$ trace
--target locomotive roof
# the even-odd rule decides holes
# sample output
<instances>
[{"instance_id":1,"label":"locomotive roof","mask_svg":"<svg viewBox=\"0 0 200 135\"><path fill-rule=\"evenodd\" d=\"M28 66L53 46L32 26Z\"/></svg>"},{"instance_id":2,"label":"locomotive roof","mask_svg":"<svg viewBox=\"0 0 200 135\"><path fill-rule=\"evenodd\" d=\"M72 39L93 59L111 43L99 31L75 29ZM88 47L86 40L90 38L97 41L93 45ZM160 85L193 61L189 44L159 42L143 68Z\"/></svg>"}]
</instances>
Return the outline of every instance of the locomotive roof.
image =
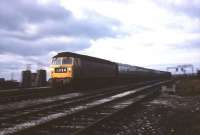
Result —
<instances>
[{"instance_id":1,"label":"locomotive roof","mask_svg":"<svg viewBox=\"0 0 200 135\"><path fill-rule=\"evenodd\" d=\"M88 60L101 62L104 63L116 64L116 63L103 59L98 58L85 55L75 53L69 52L63 52L59 53L52 58L65 57L69 57L80 58Z\"/></svg>"}]
</instances>

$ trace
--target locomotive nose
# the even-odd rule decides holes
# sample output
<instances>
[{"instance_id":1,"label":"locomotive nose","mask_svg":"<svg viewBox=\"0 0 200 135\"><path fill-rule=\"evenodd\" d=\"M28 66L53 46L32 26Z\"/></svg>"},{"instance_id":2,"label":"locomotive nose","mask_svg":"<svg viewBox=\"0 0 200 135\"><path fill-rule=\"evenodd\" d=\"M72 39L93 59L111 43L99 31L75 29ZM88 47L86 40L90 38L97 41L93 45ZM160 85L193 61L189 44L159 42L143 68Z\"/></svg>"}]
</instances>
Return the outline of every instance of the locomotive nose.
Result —
<instances>
[{"instance_id":1,"label":"locomotive nose","mask_svg":"<svg viewBox=\"0 0 200 135\"><path fill-rule=\"evenodd\" d=\"M72 76L72 66L63 66L61 67L56 67L55 66L54 71L51 72L51 77L54 78L62 78L60 79L65 78L71 78Z\"/></svg>"}]
</instances>

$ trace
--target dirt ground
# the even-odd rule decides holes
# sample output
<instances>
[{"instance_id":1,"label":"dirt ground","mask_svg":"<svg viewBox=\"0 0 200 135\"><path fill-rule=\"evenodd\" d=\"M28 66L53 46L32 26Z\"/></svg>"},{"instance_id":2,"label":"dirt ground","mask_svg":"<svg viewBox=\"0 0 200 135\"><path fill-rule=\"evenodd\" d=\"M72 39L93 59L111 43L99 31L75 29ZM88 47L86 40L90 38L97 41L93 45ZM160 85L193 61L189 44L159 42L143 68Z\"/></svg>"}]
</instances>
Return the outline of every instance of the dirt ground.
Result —
<instances>
[{"instance_id":1,"label":"dirt ground","mask_svg":"<svg viewBox=\"0 0 200 135\"><path fill-rule=\"evenodd\" d=\"M182 80L177 82L176 81L177 91L176 95L162 94L156 98L147 102L144 102L140 105L136 107L133 107L133 109L122 116L117 117L115 121L109 122L107 126L106 124L102 130L103 131L110 127L108 125L112 125L115 127L111 132L107 133L103 132L103 134L128 135L200 135L200 90L199 88L200 84L200 80L190 80L190 82L187 80ZM192 87L191 92L190 89L191 85Z\"/></svg>"},{"instance_id":2,"label":"dirt ground","mask_svg":"<svg viewBox=\"0 0 200 135\"><path fill-rule=\"evenodd\" d=\"M142 104L141 110L136 113L129 114L129 118L128 123L124 123L123 127L128 129L122 131L121 134L126 135L126 134L130 135L134 134L139 135L189 135L200 135L200 97L192 97L194 98L188 97L173 96L165 95L166 96L161 95L161 96L154 100L147 103Z\"/></svg>"},{"instance_id":3,"label":"dirt ground","mask_svg":"<svg viewBox=\"0 0 200 135\"><path fill-rule=\"evenodd\" d=\"M159 135L200 135L200 80L194 79L183 79L176 82L176 94L174 95L162 94L157 98L141 105L141 111L131 114L129 121L127 126L126 124L122 127L127 128L127 130L122 130L121 134L126 135L124 134L150 135L154 135L152 134Z\"/></svg>"}]
</instances>

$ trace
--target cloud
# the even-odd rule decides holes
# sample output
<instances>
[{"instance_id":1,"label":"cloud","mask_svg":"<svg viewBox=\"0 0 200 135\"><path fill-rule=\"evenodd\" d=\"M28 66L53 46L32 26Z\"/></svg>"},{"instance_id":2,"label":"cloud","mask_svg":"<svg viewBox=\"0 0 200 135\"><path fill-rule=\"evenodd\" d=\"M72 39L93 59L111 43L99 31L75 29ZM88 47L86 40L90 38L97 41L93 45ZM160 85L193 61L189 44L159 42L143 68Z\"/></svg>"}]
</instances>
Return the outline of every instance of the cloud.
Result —
<instances>
[{"instance_id":1,"label":"cloud","mask_svg":"<svg viewBox=\"0 0 200 135\"><path fill-rule=\"evenodd\" d=\"M10 0L2 0L0 7L2 12L0 14L0 55L5 61L0 61L1 67L1 71L11 71L15 68L21 70L26 63L37 64L38 62L44 64L46 68L51 57L61 51L71 51L107 59L113 61L135 65L152 67L151 65L158 67L162 67L162 65L193 63L197 63L200 58L199 52L200 30L199 6L199 1L194 0L190 1L186 0L139 0L100 0L62 0L58 1L52 0L38 0L34 1L28 0L20 0L16 1ZM8 64L13 62L13 66Z\"/></svg>"},{"instance_id":2,"label":"cloud","mask_svg":"<svg viewBox=\"0 0 200 135\"><path fill-rule=\"evenodd\" d=\"M86 54L99 57L104 58L118 62L122 62L134 65L146 66L155 65L163 65L191 63L198 63L200 56L198 52L199 50L199 43L196 41L199 41L200 37L199 29L200 23L199 19L188 15L190 14L178 13L167 5L174 2L170 0L166 1L162 1L150 0L152 1L144 0L139 1L131 0L127 1L123 4L118 2L108 1L103 1L102 3L98 3L98 0L87 0L83 2L76 4L71 0L70 0L71 4L69 4L71 11L76 13L79 18L84 17L84 13L86 13L87 9L95 11L108 17L112 17L116 18L122 22L122 29L129 32L129 35L121 38L109 38L99 39L93 42L91 47L79 52ZM187 2L183 7L182 1L178 0L177 3L179 2L179 8L188 8L193 7L194 3L187 5ZM101 55L102 50L105 54ZM112 10L110 8L112 4Z\"/></svg>"},{"instance_id":3,"label":"cloud","mask_svg":"<svg viewBox=\"0 0 200 135\"><path fill-rule=\"evenodd\" d=\"M110 60L116 62L124 63L134 65L148 67L155 68L159 69L158 67L162 67L163 68L159 68L165 71L167 66L179 64L192 64L199 65L200 53L200 48L198 45L198 41L197 43L191 42L188 41L187 45L182 43L178 44L172 44L168 45L163 43L162 45L154 43L150 44L149 45L147 40L147 43L140 43L136 41L135 42L132 36L131 37L127 37L122 39L111 39L113 38L105 39L101 39L96 41L92 43L92 46L84 50L80 51L80 53L87 54L93 56ZM101 52L103 52L103 56L102 54ZM104 46L101 45L103 44Z\"/></svg>"},{"instance_id":4,"label":"cloud","mask_svg":"<svg viewBox=\"0 0 200 135\"><path fill-rule=\"evenodd\" d=\"M169 26L171 25L172 27L175 26L174 28L179 27L179 29L183 29L189 32L200 32L200 27L199 29L200 23L200 14L199 16L200 8L199 6L200 2L199 0L189 0L191 1L185 0L164 0L166 1L158 0L151 0L160 7L164 9L170 14L174 16L174 20Z\"/></svg>"},{"instance_id":5,"label":"cloud","mask_svg":"<svg viewBox=\"0 0 200 135\"><path fill-rule=\"evenodd\" d=\"M164 0L166 1L160 0L152 0L161 6L166 8L166 9L170 10L174 12L176 12L176 14L181 14L188 15L188 16L196 18L200 18L199 11L200 13L200 6L199 8L200 1L198 0Z\"/></svg>"},{"instance_id":6,"label":"cloud","mask_svg":"<svg viewBox=\"0 0 200 135\"><path fill-rule=\"evenodd\" d=\"M31 1L21 0L17 1L7 0L2 0L0 5L3 12L2 11L0 15L1 17L1 29L16 30L23 30L24 26L24 23L30 23L28 22L35 23L39 23L53 19L62 20L71 16L71 13L58 5L59 4L54 4L42 5L35 1Z\"/></svg>"},{"instance_id":7,"label":"cloud","mask_svg":"<svg viewBox=\"0 0 200 135\"><path fill-rule=\"evenodd\" d=\"M40 2L34 1L19 0L19 1L6 0L2 0L0 7L3 12L0 13L0 37L0 49L1 47L0 53L14 53L24 55L39 55L43 53L54 50L56 51L64 49L69 49L69 51L73 51L81 49L90 45L90 40L94 40L99 38L110 37L114 37L120 34L117 30L112 29L112 27L116 27L121 24L116 20L105 17L99 14L94 13L86 18L82 19L78 19L73 16L73 13L59 5L59 3L54 2L45 4ZM72 38L75 39L69 42L62 41L63 37L68 38ZM17 50L14 48L19 48Z\"/></svg>"},{"instance_id":8,"label":"cloud","mask_svg":"<svg viewBox=\"0 0 200 135\"><path fill-rule=\"evenodd\" d=\"M81 39L76 38L60 37L54 37L50 38L44 38L40 40L32 41L22 40L14 38L5 38L1 39L0 48L0 54L7 53L11 53L23 56L37 56L39 57L41 55L47 54L51 51L57 51L55 52L64 51L75 51L80 50L86 48L90 46L90 39L80 38Z\"/></svg>"},{"instance_id":9,"label":"cloud","mask_svg":"<svg viewBox=\"0 0 200 135\"><path fill-rule=\"evenodd\" d=\"M50 54L62 51L70 51L75 52L87 48L91 45L91 40L96 40L101 38L112 37L117 37L126 33L121 33L118 28L122 24L116 19L104 16L95 12L88 12L88 15L84 18L76 18L72 12L61 5L59 1L49 0L38 0L34 1L28 0L20 0L16 1L10 0L2 0L0 6L1 10L0 15L0 56L6 60L4 62L0 61L1 67L1 71L7 72L8 70L13 71L13 67L17 67L22 70L22 66L18 65L24 65L27 63L31 63L36 65L39 61L45 65L49 65L43 63L49 61L52 56L48 54Z\"/></svg>"},{"instance_id":10,"label":"cloud","mask_svg":"<svg viewBox=\"0 0 200 135\"><path fill-rule=\"evenodd\" d=\"M37 38L41 38L49 36L62 36L66 35L71 36L80 36L84 37L85 36L91 38L99 38L109 36L116 36L117 33L111 29L112 26L116 26L120 25L118 21L96 14L87 18L83 19L76 19L73 15L69 10L65 9L57 3L50 4L44 5L39 3L35 1L30 1L20 0L14 2L10 0L3 0L1 3L0 8L4 11L0 13L1 20L0 23L0 28L5 31L12 36L23 39L31 39L35 40Z\"/></svg>"}]
</instances>

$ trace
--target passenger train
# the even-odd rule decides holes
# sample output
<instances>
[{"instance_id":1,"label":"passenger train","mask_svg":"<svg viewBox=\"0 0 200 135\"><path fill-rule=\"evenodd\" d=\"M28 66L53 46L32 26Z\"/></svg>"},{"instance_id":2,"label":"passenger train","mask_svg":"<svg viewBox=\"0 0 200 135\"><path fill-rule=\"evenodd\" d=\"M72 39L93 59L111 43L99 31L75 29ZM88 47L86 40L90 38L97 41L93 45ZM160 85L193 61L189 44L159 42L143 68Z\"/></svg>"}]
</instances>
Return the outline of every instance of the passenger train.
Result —
<instances>
[{"instance_id":1,"label":"passenger train","mask_svg":"<svg viewBox=\"0 0 200 135\"><path fill-rule=\"evenodd\" d=\"M141 67L128 65L127 64L123 64L112 62L107 60L89 56L74 53L70 52L62 52L55 55L52 59L52 63L50 68L51 74L51 86L54 87L60 87L77 85L82 84L88 84L86 85L92 84L98 82L114 82L118 83L125 82L135 82L153 80L169 79L172 75L168 72L162 71L149 69Z\"/></svg>"}]
</instances>

